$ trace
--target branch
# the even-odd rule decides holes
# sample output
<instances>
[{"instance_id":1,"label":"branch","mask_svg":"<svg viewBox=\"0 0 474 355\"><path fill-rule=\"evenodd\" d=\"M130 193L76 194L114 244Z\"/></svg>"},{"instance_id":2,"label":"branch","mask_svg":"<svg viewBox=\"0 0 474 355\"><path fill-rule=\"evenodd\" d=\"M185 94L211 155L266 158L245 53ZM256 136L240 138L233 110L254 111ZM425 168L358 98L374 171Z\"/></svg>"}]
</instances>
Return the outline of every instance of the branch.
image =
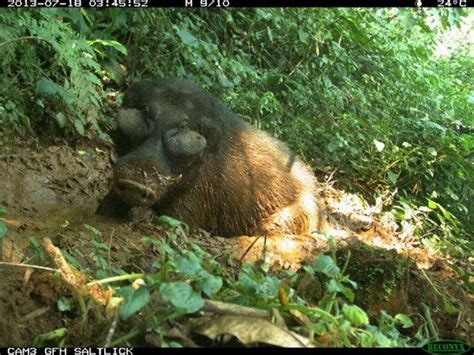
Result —
<instances>
[{"instance_id":1,"label":"branch","mask_svg":"<svg viewBox=\"0 0 474 355\"><path fill-rule=\"evenodd\" d=\"M26 264L20 263L2 262L0 262L0 265L14 266L19 267L31 268L41 270L54 272L58 272L61 270L37 265Z\"/></svg>"}]
</instances>

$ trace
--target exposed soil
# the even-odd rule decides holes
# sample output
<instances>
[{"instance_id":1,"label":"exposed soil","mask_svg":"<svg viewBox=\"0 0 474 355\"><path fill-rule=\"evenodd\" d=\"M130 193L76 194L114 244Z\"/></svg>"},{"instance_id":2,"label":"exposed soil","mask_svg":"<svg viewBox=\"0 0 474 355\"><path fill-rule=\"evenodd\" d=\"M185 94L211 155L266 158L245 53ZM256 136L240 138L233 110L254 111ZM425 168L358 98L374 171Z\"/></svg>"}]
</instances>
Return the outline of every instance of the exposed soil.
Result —
<instances>
[{"instance_id":1,"label":"exposed soil","mask_svg":"<svg viewBox=\"0 0 474 355\"><path fill-rule=\"evenodd\" d=\"M41 250L39 242L42 237L49 237L71 263L92 276L103 257L112 272L119 269L129 272L150 270L155 254L151 246L142 242L143 235L164 239L166 228L146 220L123 223L95 215L98 202L108 192L114 155L110 148L94 146L91 142L73 148L65 144L58 144L45 147L20 144L0 150L0 204L4 205L9 214L2 219L8 225L8 232L3 241L3 262L48 265L48 259ZM375 317L384 309L390 314L407 313L420 325L423 312L422 303L428 307L441 337L449 339L461 339L473 344L473 299L446 260L432 251L424 248L409 235L398 231L396 223L380 215L381 206L364 206L353 196L337 190L326 183L322 185L327 217L326 235L332 235L341 258L345 258L349 249L351 256L348 273L359 285L355 301ZM37 335L62 327L73 329L67 339L69 344L79 346L101 345L110 323L95 312L86 329L81 325L75 309L59 312L58 300L72 299L71 292L50 272L18 266L0 265L0 276L3 281L0 290L0 346L30 346ZM303 261L313 260L322 251L328 250L328 240L320 236L288 236L268 239L266 257L274 268L297 269ZM262 256L263 238L258 239L247 254L245 253L255 237L222 238L194 229L188 238L206 248L229 269L236 268L238 263L229 263L228 255L235 259L254 260ZM307 282L300 285L311 294L315 286ZM449 315L446 311L446 301L458 310ZM108 246L105 251L100 249L102 244Z\"/></svg>"}]
</instances>

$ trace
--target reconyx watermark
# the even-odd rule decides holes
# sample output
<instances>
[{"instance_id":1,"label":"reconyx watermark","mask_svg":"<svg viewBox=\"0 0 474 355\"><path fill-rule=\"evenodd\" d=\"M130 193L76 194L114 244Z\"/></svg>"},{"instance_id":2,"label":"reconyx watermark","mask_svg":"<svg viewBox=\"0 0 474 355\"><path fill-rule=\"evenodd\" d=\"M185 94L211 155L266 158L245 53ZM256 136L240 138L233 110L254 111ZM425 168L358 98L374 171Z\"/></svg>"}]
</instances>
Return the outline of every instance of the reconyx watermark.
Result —
<instances>
[{"instance_id":1,"label":"reconyx watermark","mask_svg":"<svg viewBox=\"0 0 474 355\"><path fill-rule=\"evenodd\" d=\"M423 346L423 350L431 354L462 354L470 350L470 346L464 342L452 340L440 340L438 341L432 341L427 343Z\"/></svg>"}]
</instances>

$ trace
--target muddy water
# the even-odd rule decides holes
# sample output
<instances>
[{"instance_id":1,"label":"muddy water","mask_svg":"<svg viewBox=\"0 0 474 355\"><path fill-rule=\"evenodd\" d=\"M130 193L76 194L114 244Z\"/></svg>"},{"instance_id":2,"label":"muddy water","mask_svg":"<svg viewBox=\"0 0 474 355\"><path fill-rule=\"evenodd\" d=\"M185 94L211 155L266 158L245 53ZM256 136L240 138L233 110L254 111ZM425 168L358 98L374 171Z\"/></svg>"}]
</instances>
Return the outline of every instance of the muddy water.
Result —
<instances>
[{"instance_id":1,"label":"muddy water","mask_svg":"<svg viewBox=\"0 0 474 355\"><path fill-rule=\"evenodd\" d=\"M153 259L153 253L140 245L140 238L145 234L160 235L162 227L154 226L141 228L101 217L95 214L98 203L107 192L112 170L110 161L113 153L89 147L75 149L65 145L42 148L18 147L1 150L0 155L0 203L9 213L0 219L7 224L8 232L2 243L2 261L15 264L22 263L47 266L53 266L38 246L42 237L48 237L59 247L66 257L74 258L74 266L94 277L94 270L108 268L105 272L113 273L115 269L135 271L144 270ZM71 330L79 321L76 311L64 313L58 311L57 300L61 298L71 299L71 295L51 272L44 272L15 265L0 265L0 346L31 346L36 336L64 326L71 332L70 343L78 345L94 345L101 337L101 333L105 328L102 320L91 321L89 331L78 329ZM105 245L108 250L99 257L99 250ZM97 262L106 259L106 265Z\"/></svg>"},{"instance_id":2,"label":"muddy water","mask_svg":"<svg viewBox=\"0 0 474 355\"><path fill-rule=\"evenodd\" d=\"M82 150L76 150L66 146L54 146L41 150L27 148L14 150L0 155L0 179L1 183L0 196L0 203L8 207L11 212L32 210L33 215L39 211L38 207L63 204L68 205L94 205L108 191L108 181L111 175L111 164L106 151Z\"/></svg>"},{"instance_id":3,"label":"muddy water","mask_svg":"<svg viewBox=\"0 0 474 355\"><path fill-rule=\"evenodd\" d=\"M109 179L111 175L111 166L108 152L91 149L86 150L76 149L63 145L37 149L27 147L3 149L0 156L0 203L6 208L8 215L4 218L9 230L8 237L14 244L16 249L20 250L25 247L29 237L34 236L38 237L55 235L70 224L86 223L90 218L92 222L98 200L107 192Z\"/></svg>"}]
</instances>

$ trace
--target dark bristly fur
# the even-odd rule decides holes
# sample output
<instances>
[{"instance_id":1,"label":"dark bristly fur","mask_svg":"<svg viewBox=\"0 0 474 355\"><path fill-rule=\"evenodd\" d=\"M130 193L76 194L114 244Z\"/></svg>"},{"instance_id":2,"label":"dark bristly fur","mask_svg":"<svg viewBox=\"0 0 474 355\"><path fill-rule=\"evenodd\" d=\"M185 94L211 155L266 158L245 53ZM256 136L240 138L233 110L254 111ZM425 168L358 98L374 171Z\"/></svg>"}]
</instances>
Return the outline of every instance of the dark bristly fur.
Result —
<instances>
[{"instance_id":1,"label":"dark bristly fur","mask_svg":"<svg viewBox=\"0 0 474 355\"><path fill-rule=\"evenodd\" d=\"M220 236L295 234L310 233L319 229L319 212L316 180L309 167L305 164L282 143L264 132L253 127L228 110L225 106L191 81L179 79L159 79L139 82L131 86L126 93L122 107L140 110L146 118L150 133L148 139L155 139L157 144L163 144L159 138L167 130L179 124L177 117L187 117L190 129L205 137L207 145L201 155L179 173L183 176L178 183L166 189L165 193L159 196L153 207L158 214L171 215L191 225L200 227ZM135 150L134 145L120 149L126 153ZM116 142L119 146L124 142Z\"/></svg>"}]
</instances>

